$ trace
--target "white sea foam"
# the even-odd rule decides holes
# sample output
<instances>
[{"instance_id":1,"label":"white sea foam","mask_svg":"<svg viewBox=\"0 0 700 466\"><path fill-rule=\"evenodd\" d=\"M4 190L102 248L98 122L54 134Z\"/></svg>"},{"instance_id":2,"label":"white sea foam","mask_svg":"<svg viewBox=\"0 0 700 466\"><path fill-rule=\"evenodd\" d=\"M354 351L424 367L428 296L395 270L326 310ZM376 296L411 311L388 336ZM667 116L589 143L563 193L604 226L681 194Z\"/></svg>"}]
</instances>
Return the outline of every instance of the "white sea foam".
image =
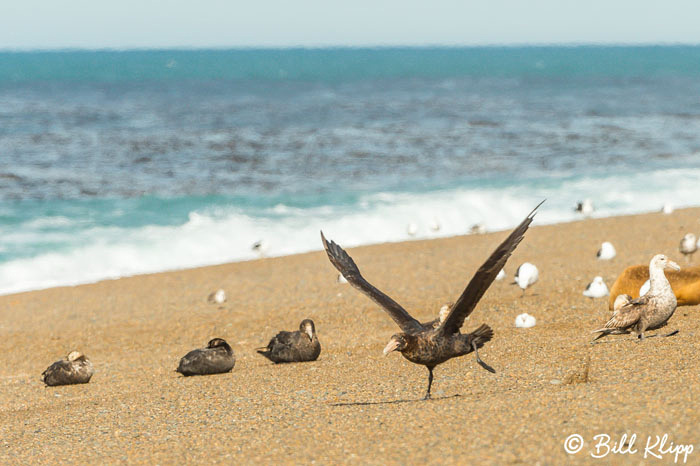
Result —
<instances>
[{"instance_id":1,"label":"white sea foam","mask_svg":"<svg viewBox=\"0 0 700 466\"><path fill-rule=\"evenodd\" d=\"M409 240L405 225L417 224L416 239L467 234L471 225L482 222L489 232L514 227L541 199L548 198L536 216L535 224L553 223L579 219L573 208L577 199L591 198L598 207L592 216L597 217L659 210L665 201L678 206L687 206L700 198L700 170L661 170L645 175L568 179L499 187L447 189L423 193L387 192L365 195L352 204L326 205L305 208L280 204L257 211L235 206L202 207L190 212L187 222L175 226L107 227L82 227L81 223L59 216L26 222L16 231L4 231L11 242L0 242L1 248L22 248L23 241L34 242L43 237L58 241L62 247L28 257L11 259L0 264L0 293L4 294L61 285L71 285L124 276L259 258L250 246L261 239L269 245L265 256L279 256L321 249L319 230L346 247L375 243ZM71 228L70 232L47 232L38 230L53 226ZM439 231L431 228L437 218L440 223Z\"/></svg>"}]
</instances>

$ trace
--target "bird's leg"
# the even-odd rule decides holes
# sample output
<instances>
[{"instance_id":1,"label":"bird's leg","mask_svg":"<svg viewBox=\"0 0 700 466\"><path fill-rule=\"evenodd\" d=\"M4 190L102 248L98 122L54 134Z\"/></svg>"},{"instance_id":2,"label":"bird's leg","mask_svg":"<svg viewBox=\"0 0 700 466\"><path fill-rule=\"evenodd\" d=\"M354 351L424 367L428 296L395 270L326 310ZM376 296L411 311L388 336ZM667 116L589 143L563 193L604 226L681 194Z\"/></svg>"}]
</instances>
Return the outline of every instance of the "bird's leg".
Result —
<instances>
[{"instance_id":1,"label":"bird's leg","mask_svg":"<svg viewBox=\"0 0 700 466\"><path fill-rule=\"evenodd\" d=\"M428 383L427 392L423 400L427 400L431 398L431 387L433 379L433 367L431 366L427 366L429 373Z\"/></svg>"},{"instance_id":2,"label":"bird's leg","mask_svg":"<svg viewBox=\"0 0 700 466\"><path fill-rule=\"evenodd\" d=\"M481 360L478 354L478 351L476 343L472 340L471 344L476 356L476 360L478 364L486 370L492 373L496 372L491 366Z\"/></svg>"}]
</instances>

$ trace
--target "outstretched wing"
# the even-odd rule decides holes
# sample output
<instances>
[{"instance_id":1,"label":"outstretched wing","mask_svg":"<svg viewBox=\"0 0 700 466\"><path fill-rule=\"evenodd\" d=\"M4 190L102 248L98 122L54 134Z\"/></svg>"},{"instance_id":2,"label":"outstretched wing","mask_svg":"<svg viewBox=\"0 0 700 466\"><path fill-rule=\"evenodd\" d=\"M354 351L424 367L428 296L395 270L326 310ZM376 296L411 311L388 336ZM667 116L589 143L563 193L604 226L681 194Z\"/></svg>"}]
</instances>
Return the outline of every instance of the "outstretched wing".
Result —
<instances>
[{"instance_id":1,"label":"outstretched wing","mask_svg":"<svg viewBox=\"0 0 700 466\"><path fill-rule=\"evenodd\" d=\"M423 326L415 319L401 306L388 296L373 286L363 278L357 266L353 260L341 247L331 240L328 242L321 231L321 238L330 261L352 286L361 291L386 310L391 317L405 333L416 333L424 330Z\"/></svg>"},{"instance_id":2,"label":"outstretched wing","mask_svg":"<svg viewBox=\"0 0 700 466\"><path fill-rule=\"evenodd\" d=\"M496 249L478 270L454 305L451 311L440 328L443 333L448 334L457 333L462 326L465 320L473 310L506 262L523 238L534 217L535 213L544 201L542 201L529 214Z\"/></svg>"}]
</instances>

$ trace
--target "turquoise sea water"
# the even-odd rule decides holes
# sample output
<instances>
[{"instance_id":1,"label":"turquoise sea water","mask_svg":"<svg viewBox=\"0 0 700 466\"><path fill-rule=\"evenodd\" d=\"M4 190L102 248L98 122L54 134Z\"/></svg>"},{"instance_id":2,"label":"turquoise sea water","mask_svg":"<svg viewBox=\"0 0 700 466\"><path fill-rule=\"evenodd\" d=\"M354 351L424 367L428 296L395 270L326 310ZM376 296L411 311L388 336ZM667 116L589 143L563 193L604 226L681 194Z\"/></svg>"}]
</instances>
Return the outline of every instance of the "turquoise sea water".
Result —
<instances>
[{"instance_id":1,"label":"turquoise sea water","mask_svg":"<svg viewBox=\"0 0 700 466\"><path fill-rule=\"evenodd\" d=\"M677 206L696 205L700 194L700 47L517 47L451 48L0 52L0 293L162 270L254 258L252 243L263 240L270 256L320 249L319 228L346 245L407 239L407 224L415 223L420 237L461 234L478 221L490 229L510 228L543 197L549 198L537 221L554 222L576 218L572 208L579 199L592 198L599 216L655 210L668 201Z\"/></svg>"}]
</instances>

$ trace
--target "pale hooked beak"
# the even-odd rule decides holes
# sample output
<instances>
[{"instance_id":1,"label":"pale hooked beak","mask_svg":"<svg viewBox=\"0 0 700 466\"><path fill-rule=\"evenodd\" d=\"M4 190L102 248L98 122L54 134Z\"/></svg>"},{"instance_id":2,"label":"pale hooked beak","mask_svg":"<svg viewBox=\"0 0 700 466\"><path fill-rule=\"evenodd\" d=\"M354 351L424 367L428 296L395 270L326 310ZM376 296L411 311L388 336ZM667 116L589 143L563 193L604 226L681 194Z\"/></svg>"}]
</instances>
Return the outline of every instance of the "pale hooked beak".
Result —
<instances>
[{"instance_id":1,"label":"pale hooked beak","mask_svg":"<svg viewBox=\"0 0 700 466\"><path fill-rule=\"evenodd\" d=\"M400 343L396 340L392 339L383 350L383 355L386 356L391 352L396 351Z\"/></svg>"},{"instance_id":2,"label":"pale hooked beak","mask_svg":"<svg viewBox=\"0 0 700 466\"><path fill-rule=\"evenodd\" d=\"M305 332L308 336L310 340L313 340L313 331L311 327L309 326L308 325L305 329Z\"/></svg>"},{"instance_id":3,"label":"pale hooked beak","mask_svg":"<svg viewBox=\"0 0 700 466\"><path fill-rule=\"evenodd\" d=\"M667 266L667 267L680 272L681 268L678 264L673 261L668 261Z\"/></svg>"}]
</instances>

